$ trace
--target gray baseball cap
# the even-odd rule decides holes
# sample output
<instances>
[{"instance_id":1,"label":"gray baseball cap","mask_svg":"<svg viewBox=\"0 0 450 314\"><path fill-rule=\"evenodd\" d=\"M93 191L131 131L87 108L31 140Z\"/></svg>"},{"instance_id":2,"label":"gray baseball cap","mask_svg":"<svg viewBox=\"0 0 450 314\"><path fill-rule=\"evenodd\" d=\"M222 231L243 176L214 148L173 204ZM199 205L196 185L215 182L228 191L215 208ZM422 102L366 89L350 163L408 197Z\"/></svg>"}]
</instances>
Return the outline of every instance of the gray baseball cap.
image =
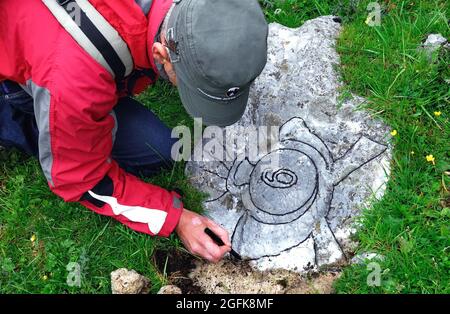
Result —
<instances>
[{"instance_id":1,"label":"gray baseball cap","mask_svg":"<svg viewBox=\"0 0 450 314\"><path fill-rule=\"evenodd\" d=\"M182 102L188 113L195 117L200 117L206 125L215 125L222 126L231 125L241 118L245 110L248 101L250 85L262 71L267 61L267 44L268 26L260 6L257 0L174 0L175 4L168 19L165 29L165 34L171 61L174 66L177 77L177 84Z\"/></svg>"}]
</instances>

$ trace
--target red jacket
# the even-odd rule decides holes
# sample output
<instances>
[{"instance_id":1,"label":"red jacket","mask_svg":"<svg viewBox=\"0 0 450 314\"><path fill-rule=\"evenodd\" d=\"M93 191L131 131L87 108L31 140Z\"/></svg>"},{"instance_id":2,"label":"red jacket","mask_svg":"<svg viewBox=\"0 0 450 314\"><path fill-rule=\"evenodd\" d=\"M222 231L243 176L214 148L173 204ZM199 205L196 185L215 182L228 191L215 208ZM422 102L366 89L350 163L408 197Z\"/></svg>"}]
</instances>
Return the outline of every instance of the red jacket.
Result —
<instances>
[{"instance_id":1,"label":"red jacket","mask_svg":"<svg viewBox=\"0 0 450 314\"><path fill-rule=\"evenodd\" d=\"M144 182L122 170L110 156L113 144L115 121L112 111L117 102L120 93L111 74L78 45L55 18L41 0L0 0L0 81L7 79L26 85L32 93L39 132L39 159L51 190L67 201L78 201L99 214L111 216L135 230L152 235L168 236L176 227L183 207L177 194ZM151 51L152 44L164 17L172 4L172 0L154 0L146 17L142 8L133 0L88 0L116 30L127 44L133 59L135 69L152 69L157 73ZM147 78L140 78L134 91L140 91L153 82Z\"/></svg>"}]
</instances>

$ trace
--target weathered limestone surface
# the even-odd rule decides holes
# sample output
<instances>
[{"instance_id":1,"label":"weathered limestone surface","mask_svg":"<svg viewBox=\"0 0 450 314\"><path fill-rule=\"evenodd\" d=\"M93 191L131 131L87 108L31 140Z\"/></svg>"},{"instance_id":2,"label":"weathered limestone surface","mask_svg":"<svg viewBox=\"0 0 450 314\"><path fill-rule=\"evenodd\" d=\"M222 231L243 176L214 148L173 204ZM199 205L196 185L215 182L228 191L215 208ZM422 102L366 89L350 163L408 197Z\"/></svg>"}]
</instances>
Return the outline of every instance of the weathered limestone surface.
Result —
<instances>
[{"instance_id":1,"label":"weathered limestone surface","mask_svg":"<svg viewBox=\"0 0 450 314\"><path fill-rule=\"evenodd\" d=\"M161 288L157 294L182 294L182 292L180 288L174 285L167 285L162 287Z\"/></svg>"},{"instance_id":2,"label":"weathered limestone surface","mask_svg":"<svg viewBox=\"0 0 450 314\"><path fill-rule=\"evenodd\" d=\"M321 266L342 262L354 244L349 239L354 230L354 217L375 198L382 196L389 171L390 151L388 143L389 128L367 111L357 109L366 100L356 95L341 104L339 97L340 80L336 68L339 64L339 58L334 46L341 26L335 17L325 16L308 21L300 28L290 29L277 24L270 24L268 62L262 74L255 82L251 90L249 104L243 118L233 126L221 129L222 135L236 133L241 140L256 141L244 132L253 126L276 126L267 151L261 149L256 158L245 158L246 142L235 142L232 150L226 150L228 160L220 161L217 156L217 147L205 145L214 141L204 141L204 152L203 161L189 161L186 170L195 186L209 194L209 198L204 203L208 215L228 229L232 237L233 248L258 269L286 269L300 272Z\"/></svg>"},{"instance_id":3,"label":"weathered limestone surface","mask_svg":"<svg viewBox=\"0 0 450 314\"><path fill-rule=\"evenodd\" d=\"M129 270L125 268L121 268L116 270L111 273L111 284L112 294L144 294L148 293L150 282L147 278L141 275L134 270Z\"/></svg>"},{"instance_id":4,"label":"weathered limestone surface","mask_svg":"<svg viewBox=\"0 0 450 314\"><path fill-rule=\"evenodd\" d=\"M433 53L438 50L442 47L446 49L450 50L450 44L447 39L440 34L439 33L437 34L429 34L426 39L419 48L420 49L425 52L429 60L432 61L433 57Z\"/></svg>"}]
</instances>

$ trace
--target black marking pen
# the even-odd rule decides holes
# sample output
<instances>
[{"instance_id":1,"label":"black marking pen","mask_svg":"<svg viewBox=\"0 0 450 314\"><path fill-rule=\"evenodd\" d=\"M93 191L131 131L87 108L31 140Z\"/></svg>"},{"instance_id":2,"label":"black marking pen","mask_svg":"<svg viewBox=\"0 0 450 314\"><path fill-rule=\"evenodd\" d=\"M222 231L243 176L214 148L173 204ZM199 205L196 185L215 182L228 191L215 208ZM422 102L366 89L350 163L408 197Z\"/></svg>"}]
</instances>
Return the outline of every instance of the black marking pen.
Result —
<instances>
[{"instance_id":1,"label":"black marking pen","mask_svg":"<svg viewBox=\"0 0 450 314\"><path fill-rule=\"evenodd\" d=\"M204 232L219 246L221 246L225 245L221 238L217 235L211 230L209 228L205 228ZM241 256L235 251L232 249L231 248L230 254L235 258L239 260L242 260Z\"/></svg>"}]
</instances>

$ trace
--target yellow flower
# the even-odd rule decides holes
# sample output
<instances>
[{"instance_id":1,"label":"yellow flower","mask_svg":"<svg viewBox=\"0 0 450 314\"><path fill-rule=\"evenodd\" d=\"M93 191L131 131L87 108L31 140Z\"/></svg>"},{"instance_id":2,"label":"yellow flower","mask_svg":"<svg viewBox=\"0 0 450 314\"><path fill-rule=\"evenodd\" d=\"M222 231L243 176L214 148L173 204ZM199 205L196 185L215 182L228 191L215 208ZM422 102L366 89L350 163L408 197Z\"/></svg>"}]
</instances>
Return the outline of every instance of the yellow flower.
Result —
<instances>
[{"instance_id":1,"label":"yellow flower","mask_svg":"<svg viewBox=\"0 0 450 314\"><path fill-rule=\"evenodd\" d=\"M435 157L431 154L429 155L428 156L427 154L426 159L429 163L430 161L434 166L435 162Z\"/></svg>"},{"instance_id":2,"label":"yellow flower","mask_svg":"<svg viewBox=\"0 0 450 314\"><path fill-rule=\"evenodd\" d=\"M439 116L442 114L441 111L436 111L435 110L434 115L438 117Z\"/></svg>"},{"instance_id":3,"label":"yellow flower","mask_svg":"<svg viewBox=\"0 0 450 314\"><path fill-rule=\"evenodd\" d=\"M413 155L416 153L413 151L411 151L410 154Z\"/></svg>"},{"instance_id":4,"label":"yellow flower","mask_svg":"<svg viewBox=\"0 0 450 314\"><path fill-rule=\"evenodd\" d=\"M390 133L392 136L396 136L398 134L397 129L396 131L395 129L390 132Z\"/></svg>"},{"instance_id":5,"label":"yellow flower","mask_svg":"<svg viewBox=\"0 0 450 314\"><path fill-rule=\"evenodd\" d=\"M31 242L34 242L36 240L36 236L37 235L33 234L30 239Z\"/></svg>"},{"instance_id":6,"label":"yellow flower","mask_svg":"<svg viewBox=\"0 0 450 314\"><path fill-rule=\"evenodd\" d=\"M46 281L48 278L47 274L46 276L45 274L42 278L42 280Z\"/></svg>"}]
</instances>

